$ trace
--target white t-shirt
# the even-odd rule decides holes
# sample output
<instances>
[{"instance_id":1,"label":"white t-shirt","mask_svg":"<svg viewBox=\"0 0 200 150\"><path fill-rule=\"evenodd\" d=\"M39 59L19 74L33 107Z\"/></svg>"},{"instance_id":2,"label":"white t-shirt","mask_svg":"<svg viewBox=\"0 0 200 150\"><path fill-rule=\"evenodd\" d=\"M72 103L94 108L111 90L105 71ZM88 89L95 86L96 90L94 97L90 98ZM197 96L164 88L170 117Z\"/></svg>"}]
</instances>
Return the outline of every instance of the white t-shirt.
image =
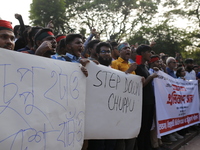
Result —
<instances>
[{"instance_id":1,"label":"white t-shirt","mask_svg":"<svg viewBox=\"0 0 200 150\"><path fill-rule=\"evenodd\" d=\"M196 80L196 74L194 70L190 71L192 72L185 71L186 73L185 77L183 77L187 80Z\"/></svg>"}]
</instances>

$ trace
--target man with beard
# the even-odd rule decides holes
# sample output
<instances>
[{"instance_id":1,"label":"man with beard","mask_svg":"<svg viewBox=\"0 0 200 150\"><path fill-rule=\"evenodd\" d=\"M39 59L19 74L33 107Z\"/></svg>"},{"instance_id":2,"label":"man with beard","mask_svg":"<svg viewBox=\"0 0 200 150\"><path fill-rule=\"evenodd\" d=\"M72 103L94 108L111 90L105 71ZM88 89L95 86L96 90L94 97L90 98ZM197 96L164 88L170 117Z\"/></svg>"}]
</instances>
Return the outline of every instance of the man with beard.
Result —
<instances>
[{"instance_id":1,"label":"man with beard","mask_svg":"<svg viewBox=\"0 0 200 150\"><path fill-rule=\"evenodd\" d=\"M14 34L12 26L10 22L9 21L1 20L0 21L0 47L3 48L11 50L14 50L15 43L14 42Z\"/></svg>"},{"instance_id":2,"label":"man with beard","mask_svg":"<svg viewBox=\"0 0 200 150\"><path fill-rule=\"evenodd\" d=\"M107 66L109 67L112 61L111 50L112 48L110 44L106 42L100 42L96 47L96 52L98 59L99 63L102 65ZM114 150L116 142L116 140L112 140L113 139L109 140L88 140L88 146L87 150Z\"/></svg>"},{"instance_id":3,"label":"man with beard","mask_svg":"<svg viewBox=\"0 0 200 150\"><path fill-rule=\"evenodd\" d=\"M96 52L98 57L98 60L100 64L106 66L110 66L111 62L112 62L111 49L111 45L109 43L105 42L102 42L98 44L96 48Z\"/></svg>"},{"instance_id":4,"label":"man with beard","mask_svg":"<svg viewBox=\"0 0 200 150\"><path fill-rule=\"evenodd\" d=\"M196 74L194 70L193 69L193 59L189 58L188 57L185 61L185 70L186 74L184 78L187 80L196 80Z\"/></svg>"},{"instance_id":5,"label":"man with beard","mask_svg":"<svg viewBox=\"0 0 200 150\"><path fill-rule=\"evenodd\" d=\"M41 56L47 57L50 58L51 56L51 55L55 54L56 46L57 48L57 43L54 35L51 29L49 28L44 28L40 30L36 33L36 34L34 38L35 45L34 48L36 49L35 54Z\"/></svg>"}]
</instances>

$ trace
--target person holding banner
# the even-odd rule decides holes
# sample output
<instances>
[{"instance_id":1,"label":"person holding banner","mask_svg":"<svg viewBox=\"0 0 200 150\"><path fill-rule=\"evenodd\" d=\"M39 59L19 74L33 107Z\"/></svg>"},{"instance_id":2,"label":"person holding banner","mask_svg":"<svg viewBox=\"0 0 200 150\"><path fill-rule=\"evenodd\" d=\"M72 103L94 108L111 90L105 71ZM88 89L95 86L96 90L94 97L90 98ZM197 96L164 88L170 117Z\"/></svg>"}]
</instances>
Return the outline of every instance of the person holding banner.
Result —
<instances>
[{"instance_id":1,"label":"person holding banner","mask_svg":"<svg viewBox=\"0 0 200 150\"><path fill-rule=\"evenodd\" d=\"M144 83L143 84L143 95L142 114L142 119L140 131L138 136L137 139L138 150L151 150L152 148L150 138L150 132L153 121L153 118L155 110L155 101L154 92L152 84L153 79L157 77L157 75L154 71L154 73L150 75L146 65L146 62L151 60L151 52L152 48L150 46L146 45L140 45L136 50L137 54L141 56L141 64L137 66L137 68L135 71L137 75L142 76L146 79Z\"/></svg>"},{"instance_id":2,"label":"person holding banner","mask_svg":"<svg viewBox=\"0 0 200 150\"><path fill-rule=\"evenodd\" d=\"M99 63L102 65L109 67L112 61L112 59L111 52L112 48L110 44L106 42L100 42L96 47L96 52L98 59ZM114 150L116 144L116 140L112 139L108 139L104 140L88 140L88 146L87 150Z\"/></svg>"},{"instance_id":3,"label":"person holding banner","mask_svg":"<svg viewBox=\"0 0 200 150\"><path fill-rule=\"evenodd\" d=\"M127 73L135 74L135 69L137 68L137 64L135 63L129 64L128 60L129 60L131 55L131 51L129 43L125 42L120 44L119 44L117 48L119 52L119 56L120 55L117 60L112 61L111 67L114 69L116 69L124 72ZM135 142L135 138L131 139L127 139L123 140L124 139L118 140L117 139L116 146L115 150L132 150L134 148Z\"/></svg>"},{"instance_id":4,"label":"person holding banner","mask_svg":"<svg viewBox=\"0 0 200 150\"><path fill-rule=\"evenodd\" d=\"M173 78L177 78L177 77L174 71L177 66L177 63L175 58L173 57L168 57L166 61L167 66L166 70L168 75L172 76ZM173 142L177 141L179 139L183 139L184 137L180 135L176 132L175 132L171 134L170 134L165 137L166 139L166 137L169 138L170 141Z\"/></svg>"},{"instance_id":5,"label":"person holding banner","mask_svg":"<svg viewBox=\"0 0 200 150\"><path fill-rule=\"evenodd\" d=\"M4 20L0 20L0 47L3 48L11 50L14 50L15 43L14 40L15 38L13 30L11 23L11 22Z\"/></svg>"}]
</instances>

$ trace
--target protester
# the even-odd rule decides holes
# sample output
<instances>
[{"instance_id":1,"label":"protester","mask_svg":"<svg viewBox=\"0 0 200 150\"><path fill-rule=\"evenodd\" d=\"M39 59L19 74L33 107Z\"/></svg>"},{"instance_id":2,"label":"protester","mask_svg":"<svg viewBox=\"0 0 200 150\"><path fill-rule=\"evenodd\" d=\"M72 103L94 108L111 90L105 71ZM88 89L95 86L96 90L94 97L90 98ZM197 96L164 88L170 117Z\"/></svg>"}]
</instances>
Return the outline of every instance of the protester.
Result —
<instances>
[{"instance_id":1,"label":"protester","mask_svg":"<svg viewBox=\"0 0 200 150\"><path fill-rule=\"evenodd\" d=\"M167 69L166 67L167 74L174 78L177 78L175 71L174 71L177 66L177 63L175 58L173 57L168 57L166 61ZM183 139L184 137L180 135L176 132L170 134L165 137L167 141L168 140L172 142L174 142L178 140L179 139Z\"/></svg>"},{"instance_id":2,"label":"protester","mask_svg":"<svg viewBox=\"0 0 200 150\"><path fill-rule=\"evenodd\" d=\"M10 50L14 50L15 42L14 43L15 38L12 26L10 22L5 20L0 20L0 47L3 48Z\"/></svg>"},{"instance_id":3,"label":"protester","mask_svg":"<svg viewBox=\"0 0 200 150\"><path fill-rule=\"evenodd\" d=\"M125 42L120 44L119 44L117 48L119 52L120 56L116 60L112 61L111 67L113 68L124 72L127 73L135 74L135 69L137 68L137 64L135 63L129 64L128 61L130 57L131 54L130 47L129 43ZM124 139L118 140L117 141L115 150L130 150L134 148L135 142L135 138L131 139L129 139L123 140Z\"/></svg>"},{"instance_id":4,"label":"protester","mask_svg":"<svg viewBox=\"0 0 200 150\"><path fill-rule=\"evenodd\" d=\"M137 64L135 63L129 64L128 61L130 57L131 53L130 47L129 43L125 42L120 44L119 43L118 50L120 54L120 55L117 60L112 61L111 67L118 70L122 71L126 73L130 73L135 74L135 69L137 68Z\"/></svg>"},{"instance_id":5,"label":"protester","mask_svg":"<svg viewBox=\"0 0 200 150\"><path fill-rule=\"evenodd\" d=\"M118 44L117 42L110 42L110 43L112 47L112 56L113 60L114 60L118 59L119 55L119 52L117 48Z\"/></svg>"},{"instance_id":6,"label":"protester","mask_svg":"<svg viewBox=\"0 0 200 150\"><path fill-rule=\"evenodd\" d=\"M185 73L186 71L185 79L188 80L196 80L196 74L194 70L193 71L193 66L194 62L193 59L189 58L188 57L185 61Z\"/></svg>"},{"instance_id":7,"label":"protester","mask_svg":"<svg viewBox=\"0 0 200 150\"><path fill-rule=\"evenodd\" d=\"M133 63L136 62L136 57L137 53L136 52L136 48L132 46L131 49L131 55L129 59L129 63Z\"/></svg>"},{"instance_id":8,"label":"protester","mask_svg":"<svg viewBox=\"0 0 200 150\"><path fill-rule=\"evenodd\" d=\"M98 58L99 63L102 65L109 67L112 61L111 52L112 47L111 46L109 43L104 42L100 42L96 47L96 51ZM88 143L88 149L86 150L114 150L116 142L116 140L109 139L111 140L89 140Z\"/></svg>"},{"instance_id":9,"label":"protester","mask_svg":"<svg viewBox=\"0 0 200 150\"><path fill-rule=\"evenodd\" d=\"M96 48L97 44L101 41L99 40L93 40L88 43L86 48L87 48L88 53L90 57L87 58L90 60L98 60L97 53L96 52Z\"/></svg>"},{"instance_id":10,"label":"protester","mask_svg":"<svg viewBox=\"0 0 200 150\"><path fill-rule=\"evenodd\" d=\"M40 30L36 33L36 34L34 38L35 42L35 47L33 47L37 50L35 50L35 54L38 55L50 58L53 53L54 55L56 50L57 44L55 38L55 37L52 30L49 28L44 28Z\"/></svg>"},{"instance_id":11,"label":"protester","mask_svg":"<svg viewBox=\"0 0 200 150\"><path fill-rule=\"evenodd\" d=\"M185 80L185 78L184 78L186 73L185 72L185 68L183 67L179 67L176 71L176 77L179 79L184 79Z\"/></svg>"},{"instance_id":12,"label":"protester","mask_svg":"<svg viewBox=\"0 0 200 150\"><path fill-rule=\"evenodd\" d=\"M155 100L153 88L152 84L152 80L157 77L157 74L155 73L154 72L151 76L146 66L146 62L151 60L151 47L147 45L140 45L136 50L137 54L141 56L141 64L137 66L137 69L135 70L136 74L141 76L145 77L146 80L145 81L143 84L143 93L142 112L142 119L140 131L138 136L137 139L138 150L146 150L151 149L150 132L153 121L154 112L155 106Z\"/></svg>"}]
</instances>

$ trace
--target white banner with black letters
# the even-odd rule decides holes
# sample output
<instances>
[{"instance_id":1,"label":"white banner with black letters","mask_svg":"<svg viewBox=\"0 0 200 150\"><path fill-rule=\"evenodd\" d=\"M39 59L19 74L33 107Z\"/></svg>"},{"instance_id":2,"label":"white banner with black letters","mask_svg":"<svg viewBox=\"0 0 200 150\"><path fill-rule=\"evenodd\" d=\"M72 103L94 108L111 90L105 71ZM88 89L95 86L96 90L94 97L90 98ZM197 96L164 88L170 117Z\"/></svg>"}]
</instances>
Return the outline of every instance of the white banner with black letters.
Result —
<instances>
[{"instance_id":1,"label":"white banner with black letters","mask_svg":"<svg viewBox=\"0 0 200 150\"><path fill-rule=\"evenodd\" d=\"M86 108L85 129L85 139L125 139L132 138L137 136L139 132L141 123L142 97L142 88L141 77L136 75L129 74L101 65L97 65L91 62L86 66L90 75L87 78Z\"/></svg>"}]
</instances>

